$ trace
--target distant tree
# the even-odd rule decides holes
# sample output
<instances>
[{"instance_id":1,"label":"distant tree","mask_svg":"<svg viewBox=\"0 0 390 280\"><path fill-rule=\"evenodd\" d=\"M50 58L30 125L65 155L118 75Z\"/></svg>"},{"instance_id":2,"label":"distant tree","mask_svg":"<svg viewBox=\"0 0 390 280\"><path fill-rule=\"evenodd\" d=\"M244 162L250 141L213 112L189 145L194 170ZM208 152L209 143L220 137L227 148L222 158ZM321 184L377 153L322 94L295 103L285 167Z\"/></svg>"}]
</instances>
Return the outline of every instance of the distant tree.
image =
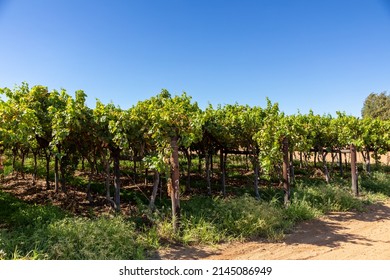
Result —
<instances>
[{"instance_id":1,"label":"distant tree","mask_svg":"<svg viewBox=\"0 0 390 280\"><path fill-rule=\"evenodd\" d=\"M369 117L374 118L379 118L383 120L390 120L390 94L387 94L387 92L383 92L379 94L375 93L371 93L365 100L362 110L362 117L365 118Z\"/></svg>"}]
</instances>

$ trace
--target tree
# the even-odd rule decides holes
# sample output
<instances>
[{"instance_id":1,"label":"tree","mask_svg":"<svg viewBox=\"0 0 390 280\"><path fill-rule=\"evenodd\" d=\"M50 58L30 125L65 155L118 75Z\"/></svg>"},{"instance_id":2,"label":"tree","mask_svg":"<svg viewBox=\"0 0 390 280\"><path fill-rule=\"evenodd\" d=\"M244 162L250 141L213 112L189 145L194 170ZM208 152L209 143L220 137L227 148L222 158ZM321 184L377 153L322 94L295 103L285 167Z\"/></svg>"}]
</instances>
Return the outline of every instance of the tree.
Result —
<instances>
[{"instance_id":1,"label":"tree","mask_svg":"<svg viewBox=\"0 0 390 280\"><path fill-rule=\"evenodd\" d=\"M220 149L220 166L221 178L222 192L225 197L226 193L226 172L225 168L228 150L239 150L240 145L246 148L242 141L243 137L239 117L243 111L247 110L249 106L243 106L236 104L232 105L226 105L224 106L218 105L215 110L211 105L204 111L203 137L201 143L196 143L203 151L206 157L206 169L209 192L211 195L209 172L209 157L213 152L213 150Z\"/></svg>"},{"instance_id":2,"label":"tree","mask_svg":"<svg viewBox=\"0 0 390 280\"><path fill-rule=\"evenodd\" d=\"M66 192L65 182L68 175L71 175L77 166L79 159L83 156L87 159L92 167L90 158L87 150L94 151L94 142L91 138L94 127L92 120L92 110L86 107L85 102L86 95L83 91L79 90L75 92L75 100L62 89L60 94L54 90L52 93L53 106L49 107L49 112L52 116L52 140L50 144L51 149L55 156L55 190L58 191L58 162L60 162L61 180L61 185L62 191Z\"/></svg>"},{"instance_id":3,"label":"tree","mask_svg":"<svg viewBox=\"0 0 390 280\"><path fill-rule=\"evenodd\" d=\"M293 139L293 132L296 128L292 124L292 119L285 117L284 113L280 112L277 103L273 104L267 98L267 107L263 109L264 114L263 117L263 121L257 133L255 134L253 139L256 139L259 149L259 157L262 169L267 173L265 175L269 176L271 170L275 168L275 164L279 166L282 164L282 176L281 181L283 184L284 198L284 202L286 206L289 204L290 196L290 185L288 181L289 165L288 161L289 145L289 138Z\"/></svg>"},{"instance_id":4,"label":"tree","mask_svg":"<svg viewBox=\"0 0 390 280\"><path fill-rule=\"evenodd\" d=\"M254 171L254 188L256 199L260 199L259 188L258 186L259 182L260 163L259 162L259 144L255 136L257 132L260 128L264 126L263 121L265 117L265 112L262 108L258 107L251 107L247 106L243 108L240 114L238 114L238 122L240 125L240 129L238 135L240 135L241 141L241 146L246 148L250 153L252 163Z\"/></svg>"},{"instance_id":5,"label":"tree","mask_svg":"<svg viewBox=\"0 0 390 280\"><path fill-rule=\"evenodd\" d=\"M390 120L390 94L387 94L387 92L383 92L379 94L375 93L372 93L366 98L361 112L363 118L371 117L372 118L379 118L383 120Z\"/></svg>"},{"instance_id":6,"label":"tree","mask_svg":"<svg viewBox=\"0 0 390 280\"><path fill-rule=\"evenodd\" d=\"M277 103L272 104L270 100L267 100L267 107L263 109L264 113L264 118L262 124L263 124L258 130L254 137L256 140L260 151L259 156L261 167L266 177L270 177L271 172L274 168L274 165L280 163L282 159L282 142L286 135L286 132L279 128L284 115L280 111Z\"/></svg>"},{"instance_id":7,"label":"tree","mask_svg":"<svg viewBox=\"0 0 390 280\"><path fill-rule=\"evenodd\" d=\"M50 149L54 156L55 164L55 191L58 192L59 182L61 181L61 187L63 192L66 192L65 183L65 160L67 152L63 146L66 142L66 139L69 135L70 131L68 126L69 122L68 118L69 119L66 108L69 99L70 102L71 98L64 89L61 92L61 94L54 90L51 94L52 105L50 106L48 110L51 117L52 135L52 140L49 145ZM59 163L60 161L61 179L59 175Z\"/></svg>"},{"instance_id":8,"label":"tree","mask_svg":"<svg viewBox=\"0 0 390 280\"><path fill-rule=\"evenodd\" d=\"M358 194L358 181L356 159L356 154L357 150L362 149L364 145L363 138L360 136L362 135L361 120L353 116L349 116L344 113L337 112L338 117L333 123L333 127L336 127L337 131L338 131L337 136L338 140L337 141L341 147L344 146L349 146L351 153L351 168L352 186L352 190L355 196L359 195Z\"/></svg>"},{"instance_id":9,"label":"tree","mask_svg":"<svg viewBox=\"0 0 390 280\"><path fill-rule=\"evenodd\" d=\"M180 199L179 168L179 160L178 156L179 146L188 147L194 142L198 141L201 137L202 119L201 111L196 103L191 103L191 98L184 93L180 96L171 97L170 93L166 90L162 90L160 94L136 105L148 109L147 123L152 125L149 129L146 137L152 140L156 146L156 151L162 160L170 165L168 184L168 191L171 197L172 207L172 219L174 232L179 229L180 215Z\"/></svg>"},{"instance_id":10,"label":"tree","mask_svg":"<svg viewBox=\"0 0 390 280\"><path fill-rule=\"evenodd\" d=\"M93 111L93 116L96 122L99 126L97 130L97 136L102 144L109 152L114 164L113 168L114 178L114 208L118 213L120 210L120 190L121 186L120 175L120 158L122 150L128 148L127 127L127 118L126 114L123 110L111 103L106 105L97 100L95 109Z\"/></svg>"},{"instance_id":11,"label":"tree","mask_svg":"<svg viewBox=\"0 0 390 280\"><path fill-rule=\"evenodd\" d=\"M22 177L24 177L24 163L27 153L31 150L33 151L35 164L34 171L33 183L35 183L36 167L36 155L38 143L35 137L36 130L35 128L38 121L34 110L29 106L31 105L29 101L30 90L27 83L22 83L22 85L12 90L6 88L0 89L0 94L4 94L7 98L5 102L1 100L0 107L0 129L1 145L6 149L10 149L13 154L13 168L15 171L15 162L16 158L19 154L22 161L21 168Z\"/></svg>"},{"instance_id":12,"label":"tree","mask_svg":"<svg viewBox=\"0 0 390 280\"><path fill-rule=\"evenodd\" d=\"M50 93L46 87L38 85L33 87L29 90L28 94L24 96L24 101L28 109L32 110L35 116L35 122L33 126L36 141L37 141L40 150L44 153L46 161L46 186L48 190L50 187L50 178L49 174L50 168L50 162L51 156L50 143L52 140L52 114L49 113L49 107L54 106L57 99L52 97L56 97L56 93Z\"/></svg>"}]
</instances>

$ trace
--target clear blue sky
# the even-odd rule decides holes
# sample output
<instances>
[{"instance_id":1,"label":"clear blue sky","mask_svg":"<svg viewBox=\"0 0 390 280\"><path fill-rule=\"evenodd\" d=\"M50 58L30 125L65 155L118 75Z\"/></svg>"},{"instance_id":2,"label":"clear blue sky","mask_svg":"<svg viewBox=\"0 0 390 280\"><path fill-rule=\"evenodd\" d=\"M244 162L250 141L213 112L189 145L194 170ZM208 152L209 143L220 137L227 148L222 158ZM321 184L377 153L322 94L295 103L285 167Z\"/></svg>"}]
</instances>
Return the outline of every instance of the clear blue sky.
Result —
<instances>
[{"instance_id":1,"label":"clear blue sky","mask_svg":"<svg viewBox=\"0 0 390 280\"><path fill-rule=\"evenodd\" d=\"M88 94L88 105L93 108L97 97L106 104L111 101L125 109L139 101L159 93L162 88L166 88L173 94L187 93L204 108L209 102L214 105L235 103L264 106L266 97L279 104L282 111L290 115L299 111L306 113L312 108L316 114L333 113L340 110L359 117L365 97L372 92L390 91L390 1L386 0L113 0L0 0L0 87L12 87L25 81L32 85L41 84L53 89L65 88L72 95L76 89L82 89Z\"/></svg>"}]
</instances>

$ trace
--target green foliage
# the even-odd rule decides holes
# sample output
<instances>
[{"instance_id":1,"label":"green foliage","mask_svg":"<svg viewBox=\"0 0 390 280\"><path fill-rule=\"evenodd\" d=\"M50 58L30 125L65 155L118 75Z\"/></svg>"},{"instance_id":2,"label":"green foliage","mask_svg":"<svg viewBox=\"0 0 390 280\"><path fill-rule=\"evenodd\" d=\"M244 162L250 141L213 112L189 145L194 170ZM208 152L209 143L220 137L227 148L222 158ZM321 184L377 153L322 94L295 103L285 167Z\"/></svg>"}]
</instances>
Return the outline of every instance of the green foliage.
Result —
<instances>
[{"instance_id":1,"label":"green foliage","mask_svg":"<svg viewBox=\"0 0 390 280\"><path fill-rule=\"evenodd\" d=\"M273 104L267 98L267 106L264 110L263 115L263 120L261 126L257 127L257 132L253 135L253 139L257 140L257 144L259 149L259 155L262 169L265 171L265 175L269 177L271 172L275 165L280 164L282 157L282 142L285 137L288 137L290 129L288 125L286 125L288 121L280 111L277 103Z\"/></svg>"},{"instance_id":2,"label":"green foliage","mask_svg":"<svg viewBox=\"0 0 390 280\"><path fill-rule=\"evenodd\" d=\"M69 218L50 224L47 229L48 243L51 245L48 253L51 259L131 259L144 259L144 247L140 244L136 234L134 224L127 222L120 217L113 218L100 218L93 220L82 218Z\"/></svg>"},{"instance_id":3,"label":"green foliage","mask_svg":"<svg viewBox=\"0 0 390 280\"><path fill-rule=\"evenodd\" d=\"M294 198L293 196L291 203L285 212L286 212L286 218L292 222L297 222L301 221L308 220L318 217L322 214L322 211L317 209L314 207L312 202L307 200L305 196L301 197L295 196Z\"/></svg>"},{"instance_id":4,"label":"green foliage","mask_svg":"<svg viewBox=\"0 0 390 280\"><path fill-rule=\"evenodd\" d=\"M368 95L364 102L363 108L361 113L363 118L378 118L384 120L390 120L390 94L387 94L387 92L383 92L379 94L375 93L372 93Z\"/></svg>"},{"instance_id":5,"label":"green foliage","mask_svg":"<svg viewBox=\"0 0 390 280\"><path fill-rule=\"evenodd\" d=\"M380 172L376 171L369 175L370 176L365 175L361 177L361 185L364 190L369 193L381 194L385 196L385 197L389 197L390 195L390 173Z\"/></svg>"},{"instance_id":6,"label":"green foliage","mask_svg":"<svg viewBox=\"0 0 390 280\"><path fill-rule=\"evenodd\" d=\"M217 213L216 222L220 228L226 230L228 235L232 235L234 237L246 238L261 237L266 237L272 239L280 237L281 234L285 226L285 222L283 218L283 210L279 205L275 205L275 202L258 202L255 198L245 195L245 196L235 199L217 202Z\"/></svg>"},{"instance_id":7,"label":"green foliage","mask_svg":"<svg viewBox=\"0 0 390 280\"><path fill-rule=\"evenodd\" d=\"M293 195L293 201L305 204L310 207L314 210L315 215L318 215L319 213L324 214L330 211L362 210L365 202L357 198L352 195L349 189L349 183L345 180L342 185L336 184L325 184L322 182L318 185L311 185L311 183L307 181L300 181L297 185Z\"/></svg>"},{"instance_id":8,"label":"green foliage","mask_svg":"<svg viewBox=\"0 0 390 280\"><path fill-rule=\"evenodd\" d=\"M361 127L359 119L355 117L346 115L345 113L337 112L337 118L333 119L330 125L333 131L337 136L336 146L340 148L347 147L351 144L353 144L357 147L361 148L363 144L360 137L362 127Z\"/></svg>"},{"instance_id":9,"label":"green foliage","mask_svg":"<svg viewBox=\"0 0 390 280\"><path fill-rule=\"evenodd\" d=\"M169 224L166 220L158 226L160 233L164 238L178 241L186 244L201 243L211 244L232 239L243 239L259 237L263 237L271 239L278 239L282 236L283 230L291 224L284 219L283 209L278 203L272 202L260 202L254 198L247 195L240 197L223 199L219 198L197 197L182 203L183 211L181 233L175 234L165 225Z\"/></svg>"},{"instance_id":10,"label":"green foliage","mask_svg":"<svg viewBox=\"0 0 390 280\"><path fill-rule=\"evenodd\" d=\"M46 248L46 236L40 234L42 229L46 228L50 223L61 219L65 217L65 213L56 207L48 206L29 205L0 190L0 252L3 252L3 258L11 259L28 258L26 259L46 258L46 256L43 252L42 248Z\"/></svg>"},{"instance_id":11,"label":"green foliage","mask_svg":"<svg viewBox=\"0 0 390 280\"><path fill-rule=\"evenodd\" d=\"M27 83L23 83L20 87L16 87L13 91L7 88L0 88L0 94L4 94L7 98L6 102L0 99L0 146L9 149L27 149L31 147L35 147L37 144L35 137L36 134L42 131L42 129L35 127L39 120L37 115L32 106L34 103L31 102L31 92L35 93L41 90L45 90L42 88L35 87L30 91Z\"/></svg>"},{"instance_id":12,"label":"green foliage","mask_svg":"<svg viewBox=\"0 0 390 280\"><path fill-rule=\"evenodd\" d=\"M128 221L121 217L107 218L103 217L94 219L80 218L68 216L56 207L29 205L14 198L6 193L0 192L0 259L144 259L146 256L145 249L157 244L156 239L151 234L139 235L133 222Z\"/></svg>"},{"instance_id":13,"label":"green foliage","mask_svg":"<svg viewBox=\"0 0 390 280\"><path fill-rule=\"evenodd\" d=\"M201 216L187 215L187 214L182 217L182 226L180 234L177 238L184 244L188 245L201 243L204 244L213 244L218 243L229 238L226 231L220 230L216 224L210 221L208 217Z\"/></svg>"},{"instance_id":14,"label":"green foliage","mask_svg":"<svg viewBox=\"0 0 390 280\"><path fill-rule=\"evenodd\" d=\"M137 123L142 123L141 129L142 135L150 148L153 148L154 151L147 151L152 154L145 161L162 172L162 166L168 164L168 160L171 154L171 149L170 144L173 137L179 137L179 144L184 147L188 147L194 142L199 141L201 137L202 115L197 103L193 103L190 97L185 93L179 96L172 97L167 90L163 90L160 94L144 101L140 101L131 111L130 119Z\"/></svg>"},{"instance_id":15,"label":"green foliage","mask_svg":"<svg viewBox=\"0 0 390 280\"><path fill-rule=\"evenodd\" d=\"M15 198L9 194L0 191L0 224L4 223L13 227L34 227L35 225L46 224L52 221L61 219L65 217L65 213L60 210L59 208L48 205L49 206L33 205L27 204Z\"/></svg>"}]
</instances>

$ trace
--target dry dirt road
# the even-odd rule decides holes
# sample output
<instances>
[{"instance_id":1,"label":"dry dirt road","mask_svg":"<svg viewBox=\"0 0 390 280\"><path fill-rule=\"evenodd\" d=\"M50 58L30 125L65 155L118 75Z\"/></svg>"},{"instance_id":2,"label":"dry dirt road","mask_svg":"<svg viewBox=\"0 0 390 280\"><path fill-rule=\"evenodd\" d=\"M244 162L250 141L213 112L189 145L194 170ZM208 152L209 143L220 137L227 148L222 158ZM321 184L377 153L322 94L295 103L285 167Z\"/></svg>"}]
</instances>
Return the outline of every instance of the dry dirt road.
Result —
<instances>
[{"instance_id":1,"label":"dry dirt road","mask_svg":"<svg viewBox=\"0 0 390 280\"><path fill-rule=\"evenodd\" d=\"M241 243L237 242L210 247L179 247L161 251L153 258L157 259L184 260L204 259L225 260L302 260L310 259L329 260L390 260L390 199L389 201L369 206L365 212L358 213L352 212L339 212L331 213L319 219L309 221L298 224L285 238L282 242L271 243L263 240Z\"/></svg>"}]
</instances>

